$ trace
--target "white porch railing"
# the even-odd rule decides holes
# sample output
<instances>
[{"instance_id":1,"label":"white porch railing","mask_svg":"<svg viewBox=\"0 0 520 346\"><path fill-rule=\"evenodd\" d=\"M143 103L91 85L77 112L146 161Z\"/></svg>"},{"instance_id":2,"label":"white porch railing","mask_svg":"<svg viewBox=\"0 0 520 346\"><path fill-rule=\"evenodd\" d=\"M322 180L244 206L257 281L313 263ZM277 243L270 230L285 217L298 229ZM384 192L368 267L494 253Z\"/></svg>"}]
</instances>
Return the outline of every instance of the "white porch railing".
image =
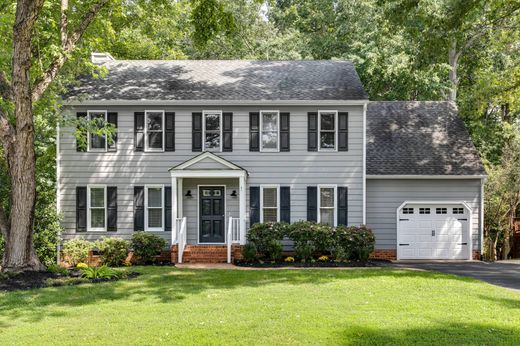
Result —
<instances>
[{"instance_id":1,"label":"white porch railing","mask_svg":"<svg viewBox=\"0 0 520 346\"><path fill-rule=\"evenodd\" d=\"M186 225L186 217L182 217L184 218L178 218L175 220L176 224L177 237L178 251L178 263L182 263L184 250L186 245L187 238Z\"/></svg>"},{"instance_id":2,"label":"white porch railing","mask_svg":"<svg viewBox=\"0 0 520 346\"><path fill-rule=\"evenodd\" d=\"M235 243L240 243L240 218L237 218L229 217L228 225L227 238L227 263L231 263L231 252L232 244Z\"/></svg>"}]
</instances>

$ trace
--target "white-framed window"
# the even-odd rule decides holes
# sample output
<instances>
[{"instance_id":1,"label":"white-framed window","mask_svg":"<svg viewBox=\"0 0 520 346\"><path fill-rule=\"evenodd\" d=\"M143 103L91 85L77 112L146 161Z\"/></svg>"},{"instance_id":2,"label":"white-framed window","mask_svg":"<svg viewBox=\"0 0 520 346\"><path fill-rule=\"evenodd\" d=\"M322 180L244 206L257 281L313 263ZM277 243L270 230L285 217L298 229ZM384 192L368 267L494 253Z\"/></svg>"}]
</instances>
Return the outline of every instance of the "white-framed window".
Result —
<instances>
[{"instance_id":1,"label":"white-framed window","mask_svg":"<svg viewBox=\"0 0 520 346\"><path fill-rule=\"evenodd\" d=\"M338 112L334 110L323 110L318 112L318 123L319 143L318 143L320 151L333 151L337 150L337 142L338 134L337 136L338 124Z\"/></svg>"},{"instance_id":2,"label":"white-framed window","mask_svg":"<svg viewBox=\"0 0 520 346\"><path fill-rule=\"evenodd\" d=\"M145 230L148 231L164 231L164 185L145 185Z\"/></svg>"},{"instance_id":3,"label":"white-framed window","mask_svg":"<svg viewBox=\"0 0 520 346\"><path fill-rule=\"evenodd\" d=\"M318 212L317 219L318 223L326 224L332 226L337 226L337 185L319 185L317 191L318 189Z\"/></svg>"},{"instance_id":4,"label":"white-framed window","mask_svg":"<svg viewBox=\"0 0 520 346\"><path fill-rule=\"evenodd\" d=\"M419 213L422 214L430 214L431 212L430 208L419 208Z\"/></svg>"},{"instance_id":5,"label":"white-framed window","mask_svg":"<svg viewBox=\"0 0 520 346\"><path fill-rule=\"evenodd\" d=\"M164 151L164 144L165 140L164 136L165 132L164 129L165 125L164 123L165 119L163 110L146 110L145 113L145 126L144 130L145 134L145 151Z\"/></svg>"},{"instance_id":6,"label":"white-framed window","mask_svg":"<svg viewBox=\"0 0 520 346\"><path fill-rule=\"evenodd\" d=\"M268 110L266 111L260 111L260 125L261 133L260 150L265 152L269 151L278 152L279 150L279 136L280 120L279 111L273 110Z\"/></svg>"},{"instance_id":7,"label":"white-framed window","mask_svg":"<svg viewBox=\"0 0 520 346\"><path fill-rule=\"evenodd\" d=\"M87 188L87 231L106 231L107 221L107 192L106 185L88 185Z\"/></svg>"},{"instance_id":8,"label":"white-framed window","mask_svg":"<svg viewBox=\"0 0 520 346\"><path fill-rule=\"evenodd\" d=\"M103 152L107 151L107 141L105 135L101 135L93 134L89 131L87 133L87 151L96 152ZM87 113L87 118L89 122L95 119L102 119L105 123L107 120L107 110L88 110ZM102 124L99 124L100 129L102 126Z\"/></svg>"},{"instance_id":9,"label":"white-framed window","mask_svg":"<svg viewBox=\"0 0 520 346\"><path fill-rule=\"evenodd\" d=\"M453 208L453 214L464 214L464 208L460 207L457 207Z\"/></svg>"},{"instance_id":10,"label":"white-framed window","mask_svg":"<svg viewBox=\"0 0 520 346\"><path fill-rule=\"evenodd\" d=\"M203 111L203 129L202 142L204 151L222 151L222 111Z\"/></svg>"},{"instance_id":11,"label":"white-framed window","mask_svg":"<svg viewBox=\"0 0 520 346\"><path fill-rule=\"evenodd\" d=\"M261 185L260 192L260 199L261 203L260 214L260 222L280 222L280 189L279 185Z\"/></svg>"},{"instance_id":12,"label":"white-framed window","mask_svg":"<svg viewBox=\"0 0 520 346\"><path fill-rule=\"evenodd\" d=\"M414 208L405 208L407 207L403 208L402 212L404 213L402 214L414 214Z\"/></svg>"},{"instance_id":13,"label":"white-framed window","mask_svg":"<svg viewBox=\"0 0 520 346\"><path fill-rule=\"evenodd\" d=\"M447 214L447 208L439 207L440 208L436 208L436 214Z\"/></svg>"}]
</instances>

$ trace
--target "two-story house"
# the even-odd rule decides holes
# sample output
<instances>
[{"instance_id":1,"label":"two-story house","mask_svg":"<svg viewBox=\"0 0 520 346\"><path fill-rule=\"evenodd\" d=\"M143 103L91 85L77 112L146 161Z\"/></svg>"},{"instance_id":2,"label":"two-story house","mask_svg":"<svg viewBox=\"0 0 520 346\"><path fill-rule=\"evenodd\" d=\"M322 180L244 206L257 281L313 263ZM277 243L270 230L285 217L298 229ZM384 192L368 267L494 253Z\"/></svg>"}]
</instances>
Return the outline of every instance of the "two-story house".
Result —
<instances>
[{"instance_id":1,"label":"two-story house","mask_svg":"<svg viewBox=\"0 0 520 346\"><path fill-rule=\"evenodd\" d=\"M103 137L88 133L86 148L78 145L72 127L63 126L59 132L58 157L58 203L63 216L64 240L80 236L89 239L112 235L129 239L135 231L152 232L165 238L171 245L173 261L227 261L228 247L235 250L245 242L248 227L257 222L311 220L332 225L369 225L377 236L374 257L396 259L470 259L478 256L482 246L482 185L485 173L477 153L454 106L446 102L370 102L352 63L344 61L118 61L105 54L95 54L93 59L107 70L106 78L85 77L63 100L65 117L103 118L117 127L117 137L112 144Z\"/></svg>"}]
</instances>

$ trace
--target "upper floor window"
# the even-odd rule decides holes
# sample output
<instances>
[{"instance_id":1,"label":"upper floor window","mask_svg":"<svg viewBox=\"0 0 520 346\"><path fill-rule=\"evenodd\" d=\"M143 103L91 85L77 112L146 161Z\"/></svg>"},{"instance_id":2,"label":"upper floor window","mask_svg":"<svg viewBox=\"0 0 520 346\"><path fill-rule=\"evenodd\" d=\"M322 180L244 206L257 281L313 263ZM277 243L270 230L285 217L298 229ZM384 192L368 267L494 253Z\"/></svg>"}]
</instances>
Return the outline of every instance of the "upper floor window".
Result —
<instances>
[{"instance_id":1,"label":"upper floor window","mask_svg":"<svg viewBox=\"0 0 520 346\"><path fill-rule=\"evenodd\" d=\"M105 135L100 135L92 133L89 130L88 135L88 151L107 151L107 143ZM96 110L92 111L88 111L88 121L94 121L94 125L99 128L103 128L105 123L107 120L107 110Z\"/></svg>"},{"instance_id":2,"label":"upper floor window","mask_svg":"<svg viewBox=\"0 0 520 346\"><path fill-rule=\"evenodd\" d=\"M319 137L319 150L336 150L337 146L337 111L319 111L318 127Z\"/></svg>"},{"instance_id":3,"label":"upper floor window","mask_svg":"<svg viewBox=\"0 0 520 346\"><path fill-rule=\"evenodd\" d=\"M164 151L164 111L145 111L145 150L150 151Z\"/></svg>"},{"instance_id":4,"label":"upper floor window","mask_svg":"<svg viewBox=\"0 0 520 346\"><path fill-rule=\"evenodd\" d=\"M275 185L276 186L261 186L261 209L260 222L278 222L280 219L280 214L279 209L280 203L280 191L279 186Z\"/></svg>"},{"instance_id":5,"label":"upper floor window","mask_svg":"<svg viewBox=\"0 0 520 346\"><path fill-rule=\"evenodd\" d=\"M203 111L203 150L214 151L221 151L222 125L222 111Z\"/></svg>"},{"instance_id":6,"label":"upper floor window","mask_svg":"<svg viewBox=\"0 0 520 346\"><path fill-rule=\"evenodd\" d=\"M318 222L324 224L335 226L336 214L336 186L318 186Z\"/></svg>"},{"instance_id":7,"label":"upper floor window","mask_svg":"<svg viewBox=\"0 0 520 346\"><path fill-rule=\"evenodd\" d=\"M163 231L163 203L164 199L163 192L163 185L150 185L145 187L145 229L148 231Z\"/></svg>"},{"instance_id":8,"label":"upper floor window","mask_svg":"<svg viewBox=\"0 0 520 346\"><path fill-rule=\"evenodd\" d=\"M261 142L261 151L279 151L279 111L261 111L260 114Z\"/></svg>"},{"instance_id":9,"label":"upper floor window","mask_svg":"<svg viewBox=\"0 0 520 346\"><path fill-rule=\"evenodd\" d=\"M102 185L88 185L87 200L88 211L87 218L88 222L87 223L89 231L106 231L106 205L107 195L106 186Z\"/></svg>"}]
</instances>

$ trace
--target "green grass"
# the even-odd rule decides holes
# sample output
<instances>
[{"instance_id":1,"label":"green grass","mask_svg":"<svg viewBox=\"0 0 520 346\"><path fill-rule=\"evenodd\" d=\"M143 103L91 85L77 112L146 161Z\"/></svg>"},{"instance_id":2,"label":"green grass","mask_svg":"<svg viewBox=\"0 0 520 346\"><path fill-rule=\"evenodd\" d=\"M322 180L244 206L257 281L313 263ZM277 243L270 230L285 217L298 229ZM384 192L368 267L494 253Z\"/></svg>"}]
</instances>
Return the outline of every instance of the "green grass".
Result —
<instances>
[{"instance_id":1,"label":"green grass","mask_svg":"<svg viewBox=\"0 0 520 346\"><path fill-rule=\"evenodd\" d=\"M66 287L49 288L0 294L0 345L82 345L86 344L127 345L178 344L182 345L243 344L285 345L384 344L453 344L520 345L520 293L470 279L436 273L388 269L322 270L318 269L265 271L213 270L181 270L170 267L135 267L144 275L134 280Z\"/></svg>"}]
</instances>

